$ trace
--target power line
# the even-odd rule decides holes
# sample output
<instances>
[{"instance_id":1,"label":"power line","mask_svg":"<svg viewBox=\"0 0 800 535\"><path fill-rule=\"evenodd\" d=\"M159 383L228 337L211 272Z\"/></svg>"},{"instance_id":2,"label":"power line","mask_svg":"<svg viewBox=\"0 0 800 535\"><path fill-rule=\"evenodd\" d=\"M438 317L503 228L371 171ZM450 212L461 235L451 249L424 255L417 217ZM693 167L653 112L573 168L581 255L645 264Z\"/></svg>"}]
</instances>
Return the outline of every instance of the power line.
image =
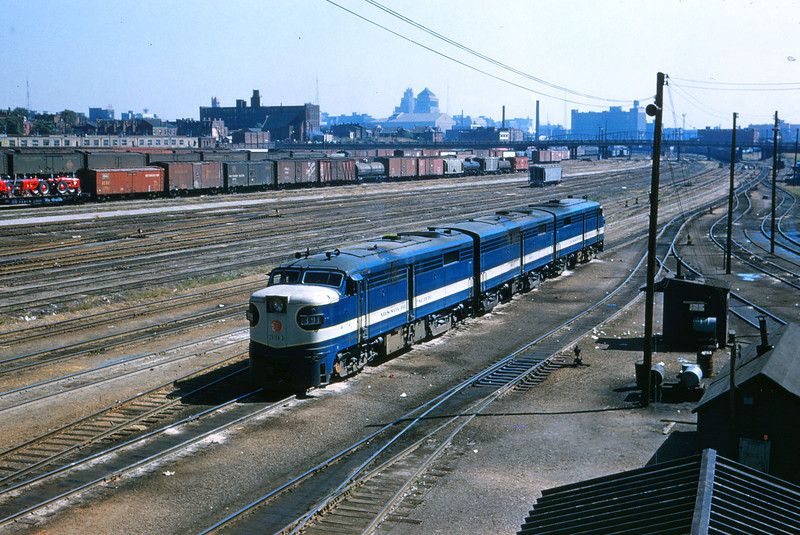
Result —
<instances>
[{"instance_id":1,"label":"power line","mask_svg":"<svg viewBox=\"0 0 800 535\"><path fill-rule=\"evenodd\" d=\"M591 107L606 107L602 105L571 100L550 94L519 84L488 72L443 53L395 31L353 11L331 0L325 0L330 4L364 21L435 54L474 71L523 90L556 100Z\"/></svg>"},{"instance_id":2,"label":"power line","mask_svg":"<svg viewBox=\"0 0 800 535\"><path fill-rule=\"evenodd\" d=\"M478 52L473 49L451 39L395 11L385 6L374 0L365 0L366 2L399 19L449 44L483 60L523 77L555 89L569 93L578 96L608 102L630 102L631 100L610 99L576 91L570 89L544 80L517 69Z\"/></svg>"},{"instance_id":3,"label":"power line","mask_svg":"<svg viewBox=\"0 0 800 535\"><path fill-rule=\"evenodd\" d=\"M800 89L800 82L777 82L773 83L749 82L728 82L708 81L679 78L674 78L673 76L672 80L675 80L692 83L697 83L711 85L745 86L760 86L764 87L791 86L795 86L795 89Z\"/></svg>"}]
</instances>

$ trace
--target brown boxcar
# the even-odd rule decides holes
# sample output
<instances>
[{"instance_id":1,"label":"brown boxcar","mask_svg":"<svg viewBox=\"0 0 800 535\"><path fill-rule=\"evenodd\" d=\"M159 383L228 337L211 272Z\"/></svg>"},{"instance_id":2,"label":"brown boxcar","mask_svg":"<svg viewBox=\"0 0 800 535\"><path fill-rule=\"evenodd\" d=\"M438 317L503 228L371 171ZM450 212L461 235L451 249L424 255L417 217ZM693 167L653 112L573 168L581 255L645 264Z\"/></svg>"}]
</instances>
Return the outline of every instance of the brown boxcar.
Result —
<instances>
[{"instance_id":1,"label":"brown boxcar","mask_svg":"<svg viewBox=\"0 0 800 535\"><path fill-rule=\"evenodd\" d=\"M319 183L319 178L318 159L301 159L296 161L295 172L295 184L302 185L313 185Z\"/></svg>"},{"instance_id":2,"label":"brown boxcar","mask_svg":"<svg viewBox=\"0 0 800 535\"><path fill-rule=\"evenodd\" d=\"M166 182L168 191L195 191L217 190L223 188L223 182L222 165L218 162L157 162L159 166L166 170Z\"/></svg>"},{"instance_id":3,"label":"brown boxcar","mask_svg":"<svg viewBox=\"0 0 800 535\"><path fill-rule=\"evenodd\" d=\"M414 157L380 157L375 160L385 165L386 172L386 176L391 179L403 179L414 178L419 176L418 158Z\"/></svg>"},{"instance_id":4,"label":"brown boxcar","mask_svg":"<svg viewBox=\"0 0 800 535\"><path fill-rule=\"evenodd\" d=\"M283 159L275 161L275 170L277 185L280 186L317 184L319 181L318 160L312 159Z\"/></svg>"},{"instance_id":5,"label":"brown boxcar","mask_svg":"<svg viewBox=\"0 0 800 535\"><path fill-rule=\"evenodd\" d=\"M319 160L319 180L321 184L356 182L355 160L348 158L330 158L332 159Z\"/></svg>"},{"instance_id":6,"label":"brown boxcar","mask_svg":"<svg viewBox=\"0 0 800 535\"><path fill-rule=\"evenodd\" d=\"M280 187L284 187L295 183L295 176L296 172L295 170L297 162L295 160L285 159L275 161L276 184Z\"/></svg>"},{"instance_id":7,"label":"brown boxcar","mask_svg":"<svg viewBox=\"0 0 800 535\"><path fill-rule=\"evenodd\" d=\"M200 176L200 182L195 181L195 189L208 190L221 190L223 187L223 181L222 164L218 162L204 162L191 164L195 167L195 177ZM200 173L196 172L199 167Z\"/></svg>"},{"instance_id":8,"label":"brown boxcar","mask_svg":"<svg viewBox=\"0 0 800 535\"><path fill-rule=\"evenodd\" d=\"M97 198L105 198L117 196L156 195L164 194L165 188L165 170L159 167L143 167L139 168L118 169L114 168L104 169L83 169L80 173L82 190Z\"/></svg>"},{"instance_id":9,"label":"brown boxcar","mask_svg":"<svg viewBox=\"0 0 800 535\"><path fill-rule=\"evenodd\" d=\"M419 171L419 177L440 177L444 175L444 159L439 157L426 157L418 159Z\"/></svg>"}]
</instances>

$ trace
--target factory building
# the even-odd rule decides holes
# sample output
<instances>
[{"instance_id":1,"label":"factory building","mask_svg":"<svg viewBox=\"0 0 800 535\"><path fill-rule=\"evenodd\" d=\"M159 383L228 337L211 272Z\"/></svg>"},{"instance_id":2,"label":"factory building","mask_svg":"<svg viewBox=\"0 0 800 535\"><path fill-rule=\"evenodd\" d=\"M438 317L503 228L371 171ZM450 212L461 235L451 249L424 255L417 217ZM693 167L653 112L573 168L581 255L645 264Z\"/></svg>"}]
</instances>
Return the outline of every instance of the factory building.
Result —
<instances>
[{"instance_id":1,"label":"factory building","mask_svg":"<svg viewBox=\"0 0 800 535\"><path fill-rule=\"evenodd\" d=\"M572 137L587 139L613 139L617 138L628 139L641 139L645 138L647 131L646 113L644 108L640 107L638 101L634 101L633 107L626 111L620 106L611 107L608 111L596 112L581 112L572 109L570 133Z\"/></svg>"},{"instance_id":2,"label":"factory building","mask_svg":"<svg viewBox=\"0 0 800 535\"><path fill-rule=\"evenodd\" d=\"M238 99L234 107L213 106L209 107L200 107L200 121L222 120L228 130L246 130L256 128L268 133L271 140L281 140L306 141L313 139L314 135L320 131L320 110L318 105L310 104L305 104L301 106L263 106L261 102L260 91L254 90L248 107L246 100Z\"/></svg>"}]
</instances>

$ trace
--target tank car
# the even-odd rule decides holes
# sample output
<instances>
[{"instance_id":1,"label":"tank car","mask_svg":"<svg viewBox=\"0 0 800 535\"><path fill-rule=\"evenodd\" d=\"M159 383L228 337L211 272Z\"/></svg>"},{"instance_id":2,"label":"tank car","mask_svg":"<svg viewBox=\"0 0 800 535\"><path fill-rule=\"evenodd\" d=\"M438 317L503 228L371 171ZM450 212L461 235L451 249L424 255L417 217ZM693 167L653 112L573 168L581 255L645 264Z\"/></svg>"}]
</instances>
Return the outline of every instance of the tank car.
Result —
<instances>
[{"instance_id":1,"label":"tank car","mask_svg":"<svg viewBox=\"0 0 800 535\"><path fill-rule=\"evenodd\" d=\"M563 199L435 227L422 231L393 235L320 254L298 254L295 260L280 265L271 272L268 286L252 294L247 315L250 325L250 373L253 381L267 388L299 392L357 372L370 361L396 353L423 339L440 334L465 317L486 312L515 293L528 290L545 277L555 275L578 262L587 260L603 249L604 221L600 204L583 199Z\"/></svg>"}]
</instances>

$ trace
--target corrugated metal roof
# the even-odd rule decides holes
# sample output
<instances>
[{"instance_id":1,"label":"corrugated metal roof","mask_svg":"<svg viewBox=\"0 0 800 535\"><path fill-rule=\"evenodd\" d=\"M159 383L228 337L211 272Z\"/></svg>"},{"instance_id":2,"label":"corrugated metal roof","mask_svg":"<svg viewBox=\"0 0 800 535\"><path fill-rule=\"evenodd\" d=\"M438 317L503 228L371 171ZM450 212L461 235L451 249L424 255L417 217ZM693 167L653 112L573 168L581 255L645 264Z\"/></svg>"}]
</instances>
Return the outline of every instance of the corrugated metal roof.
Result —
<instances>
[{"instance_id":1,"label":"corrugated metal roof","mask_svg":"<svg viewBox=\"0 0 800 535\"><path fill-rule=\"evenodd\" d=\"M758 357L757 350L758 344L751 344L736 361L736 385L741 385L761 374L789 393L800 397L800 348L800 326L790 323L776 329L774 333L770 333L768 341L774 348ZM706 391L693 412L697 412L702 407L719 396L728 393L730 386L730 368L728 364L708 386Z\"/></svg>"},{"instance_id":2,"label":"corrugated metal roof","mask_svg":"<svg viewBox=\"0 0 800 535\"><path fill-rule=\"evenodd\" d=\"M517 535L623 535L686 534L697 535L722 533L757 534L800 533L800 487L718 456L714 450L705 450L701 455L545 490L526 519Z\"/></svg>"}]
</instances>

